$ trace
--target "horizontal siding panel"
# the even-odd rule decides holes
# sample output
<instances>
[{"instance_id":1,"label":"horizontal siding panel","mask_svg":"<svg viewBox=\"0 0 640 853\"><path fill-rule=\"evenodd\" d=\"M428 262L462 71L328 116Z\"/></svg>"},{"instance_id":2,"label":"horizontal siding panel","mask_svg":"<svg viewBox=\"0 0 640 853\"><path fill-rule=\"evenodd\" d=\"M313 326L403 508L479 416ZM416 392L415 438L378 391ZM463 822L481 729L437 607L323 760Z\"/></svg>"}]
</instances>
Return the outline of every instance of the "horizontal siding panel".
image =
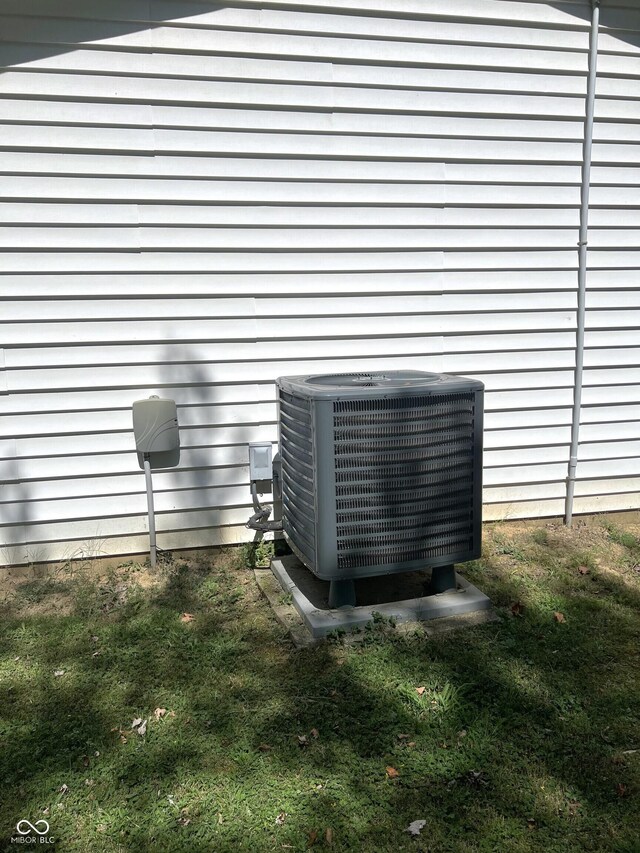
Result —
<instances>
[{"instance_id":1,"label":"horizontal siding panel","mask_svg":"<svg viewBox=\"0 0 640 853\"><path fill-rule=\"evenodd\" d=\"M575 241L575 229L470 228L462 235L459 229L425 228L312 228L261 228L257 229L160 227L156 228L66 228L22 226L18 228L0 228L0 249L85 250L92 247L99 251L119 251L136 248L146 252L159 250L176 251L246 250L251 251L308 250L317 251L323 248L327 251L367 249L377 251L387 249L456 250L463 242L464 248L481 250L522 248L532 250L547 249L565 249ZM603 238L594 230L594 241L616 247L637 245L640 231L603 231Z\"/></svg>"},{"instance_id":2,"label":"horizontal siding panel","mask_svg":"<svg viewBox=\"0 0 640 853\"><path fill-rule=\"evenodd\" d=\"M271 294L276 295L294 294L371 293L494 292L504 292L572 290L576 288L576 269L567 268L550 270L496 270L446 271L440 269L416 272L394 270L389 272L313 273L307 271L271 274L250 272L245 274L198 273L98 274L84 270L74 275L52 274L4 274L0 282L0 294L9 299L20 297L25 299L48 298L53 291L61 298L86 297L88 293L96 297L143 296L150 300L177 293L194 296L219 296ZM530 336L528 346L535 347L536 341L546 347L546 332L538 333L538 337ZM601 332L587 332L589 345L599 345ZM480 346L491 339L487 334L477 336L473 341ZM462 338L457 337L452 340L452 347L458 346ZM596 272L590 271L590 280Z\"/></svg>"},{"instance_id":3,"label":"horizontal siding panel","mask_svg":"<svg viewBox=\"0 0 640 853\"><path fill-rule=\"evenodd\" d=\"M68 520L37 523L32 521L25 525L0 528L8 546L22 546L27 555L25 562L60 559L52 555L63 553L62 559L78 559L84 556L105 556L115 553L110 540L135 536L138 543L137 553L149 551L146 510L136 515L74 520L72 536ZM170 541L167 534L194 531L192 544L181 547L207 547L205 540L199 546L197 535L210 525L221 536L226 525L245 525L248 507L209 508L204 512L172 512L165 515L157 513L157 531L162 537L163 546L168 550ZM28 547L23 546L26 537ZM38 545L48 546L39 549ZM246 526L244 540L246 542Z\"/></svg>"},{"instance_id":4,"label":"horizontal siding panel","mask_svg":"<svg viewBox=\"0 0 640 853\"><path fill-rule=\"evenodd\" d=\"M98 475L88 477L56 479L50 476L45 480L34 479L23 483L29 502L25 510L27 517L31 516L30 509L40 502L45 503L52 500L67 500L81 497L88 498L97 498L107 495L118 495L126 504L131 496L137 499L140 494L146 495L144 471L136 470L137 466L132 464L127 472L118 476ZM196 490L203 487L203 483L216 488L235 486L242 487L245 491L249 489L249 465L234 467L226 465L224 469L210 471L201 466L195 471L180 469L167 472L157 471L153 473L154 504L161 494L166 501L174 491ZM0 515L3 505L0 501Z\"/></svg>"},{"instance_id":5,"label":"horizontal siding panel","mask_svg":"<svg viewBox=\"0 0 640 853\"><path fill-rule=\"evenodd\" d=\"M272 252L177 252L145 252L133 250L128 253L84 253L80 251L64 253L42 252L37 253L19 252L6 253L3 260L6 271L11 273L64 272L72 274L85 272L89 264L97 272L111 271L116 274L122 272L205 272L213 270L220 272L305 272L305 270L335 272L393 271L437 271L444 268L458 271L487 269L514 270L575 268L575 252L561 249L529 250L518 251L439 251L353 252L316 253ZM636 259L634 252L608 252L593 261L611 269L618 265L633 264Z\"/></svg>"},{"instance_id":6,"label":"horizontal siding panel","mask_svg":"<svg viewBox=\"0 0 640 853\"><path fill-rule=\"evenodd\" d=\"M625 511L637 509L640 502L640 491L638 491L636 485L636 490L617 494L600 494L587 497L577 496L574 501L574 509L576 514L597 513L604 512Z\"/></svg>"},{"instance_id":7,"label":"horizontal siding panel","mask_svg":"<svg viewBox=\"0 0 640 853\"><path fill-rule=\"evenodd\" d=\"M585 481L597 478L609 479L618 477L626 479L635 477L637 482L640 477L640 455L636 455L631 458L609 458L601 460L594 460L584 459L580 461L578 476L581 481Z\"/></svg>"},{"instance_id":8,"label":"horizontal siding panel","mask_svg":"<svg viewBox=\"0 0 640 853\"><path fill-rule=\"evenodd\" d=\"M518 503L523 502L549 500L555 498L564 500L565 485L560 482L551 483L529 484L525 487L520 485L514 486L509 485L492 487L483 489L484 501L489 507L493 504Z\"/></svg>"},{"instance_id":9,"label":"horizontal siding panel","mask_svg":"<svg viewBox=\"0 0 640 853\"><path fill-rule=\"evenodd\" d=\"M245 206L133 205L6 203L0 205L0 222L15 228L38 225L73 226L160 226L165 228L188 225L202 227L220 226L303 227L416 227L440 227L478 229L478 220L484 223L483 232L488 232L490 227L513 228L520 226L572 229L572 236L578 224L578 210L532 207L519 208L507 207L378 207L335 206L331 207L275 206L249 207ZM640 225L640 211L635 224L630 211L630 222L617 224Z\"/></svg>"},{"instance_id":10,"label":"horizontal siding panel","mask_svg":"<svg viewBox=\"0 0 640 853\"><path fill-rule=\"evenodd\" d=\"M124 320L135 319L211 317L218 318L255 316L259 318L276 318L326 316L339 318L346 315L415 314L472 314L478 312L495 312L496 294L460 294L396 295L383 296L343 295L275 298L267 296L252 298L228 298L156 299L152 301L135 299L96 299L55 301L41 300L34 302L3 301L2 306L3 320L7 322L27 320L37 322L44 311L49 321L61 320L73 316L76 320L97 321L104 319ZM527 293L499 293L499 300L504 311L534 311L538 308L544 312L575 309L575 294L561 291L548 293L542 307L536 295Z\"/></svg>"},{"instance_id":11,"label":"horizontal siding panel","mask_svg":"<svg viewBox=\"0 0 640 853\"><path fill-rule=\"evenodd\" d=\"M637 419L632 421L621 421L610 424L598 422L594 423L587 422L582 424L580 435L580 440L585 443L598 441L636 439L640 430L640 423Z\"/></svg>"},{"instance_id":12,"label":"horizontal siding panel","mask_svg":"<svg viewBox=\"0 0 640 853\"><path fill-rule=\"evenodd\" d=\"M0 398L0 412L7 414L13 413L88 410L108 410L120 408L129 409L133 400L142 399L152 393L166 397L167 391L160 382L154 386L137 387L132 385L110 389L102 388L98 390L93 388L67 391L55 390L49 393L45 390L7 394ZM220 384L213 381L199 384L193 381L193 373L186 384L171 386L171 393L180 405L224 404L250 401L262 402L275 400L273 382Z\"/></svg>"},{"instance_id":13,"label":"horizontal siding panel","mask_svg":"<svg viewBox=\"0 0 640 853\"><path fill-rule=\"evenodd\" d=\"M548 447L532 447L523 452L523 448L499 450L488 450L484 452L483 460L485 468L513 466L522 466L526 457L527 464L540 465L548 463L564 463L566 468L566 461L568 457L569 445L559 445Z\"/></svg>"},{"instance_id":14,"label":"horizontal siding panel","mask_svg":"<svg viewBox=\"0 0 640 853\"><path fill-rule=\"evenodd\" d=\"M35 414L18 418L4 416L1 429L3 437L16 435L16 428L21 429L20 436L55 434L60 435L72 433L94 433L122 431L132 432L131 411L129 409L121 411L80 412L71 422L67 413ZM198 414L200 421L193 426L215 426L223 424L267 423L276 421L276 413L275 404L252 404L217 406L199 409ZM189 410L181 410L180 415L181 428L187 428L191 420ZM98 441L95 449L99 449Z\"/></svg>"},{"instance_id":15,"label":"horizontal siding panel","mask_svg":"<svg viewBox=\"0 0 640 853\"><path fill-rule=\"evenodd\" d=\"M579 461L596 460L623 459L633 459L640 460L640 438L637 440L617 441L590 443L581 443L579 447ZM584 470L581 465L580 469L581 477L585 474ZM637 407L638 413L638 418L640 421L640 407ZM632 472L628 471L625 473L629 474Z\"/></svg>"},{"instance_id":16,"label":"horizontal siding panel","mask_svg":"<svg viewBox=\"0 0 640 853\"><path fill-rule=\"evenodd\" d=\"M112 344L102 347L81 346L78 351L60 347L33 347L7 350L8 372L12 376L14 370L42 368L47 371L68 367L77 368L93 364L97 369L119 365L129 372L134 366L138 377L138 367L144 369L150 367L156 370L156 380L166 380L162 373L165 366L175 371L182 370L187 381L186 390L197 375L201 382L211 383L213 390L201 389L201 395L217 399L220 392L219 387L213 387L217 365L242 361L253 362L257 371L257 366L272 359L276 353L272 353L266 359L264 347L256 342L195 343L190 345L168 342L159 344L139 344L134 348ZM313 356L318 359L329 358L380 357L380 339L344 339L321 340L315 343ZM442 339L439 335L410 337L389 337L385 339L386 354L417 355L440 354L442 350ZM308 359L309 349L306 339L277 341L277 357L295 360ZM12 381L12 390L25 391L19 380ZM237 393L233 385L224 387L226 395ZM8 404L7 399L0 398L0 412ZM275 399L274 387L269 384L269 397Z\"/></svg>"},{"instance_id":17,"label":"horizontal siding panel","mask_svg":"<svg viewBox=\"0 0 640 853\"><path fill-rule=\"evenodd\" d=\"M0 100L0 120L6 124L25 124L67 127L70 134L76 126L100 126L104 128L182 128L191 130L243 130L259 128L263 131L339 134L358 133L389 134L389 118L384 112L373 110L359 113L333 110L310 111L291 109L264 109L200 105L160 104L153 105L47 98L24 100L6 96ZM581 138L581 117L546 120L527 116L519 117L404 113L393 115L393 133L398 136L445 136L467 138L503 138L552 139L576 141ZM608 121L597 125L598 140L635 141L640 132L635 125Z\"/></svg>"},{"instance_id":18,"label":"horizontal siding panel","mask_svg":"<svg viewBox=\"0 0 640 853\"><path fill-rule=\"evenodd\" d=\"M218 339L268 339L293 338L363 337L389 334L389 321L383 317L361 317L355 327L353 319L340 317L318 318L311 328L304 326L304 335L299 318L264 319L233 319L207 320L193 319L183 340ZM139 321L123 320L107 322L70 322L8 323L3 325L3 334L7 344L54 344L58 343L63 332L60 323L64 324L64 334L69 343L133 341L161 341L171 337L171 327L168 321ZM574 318L571 312L522 312L515 313L486 313L481 315L446 315L396 316L393 323L394 334L415 334L475 331L485 325L491 325L495 329L518 330L534 329L542 326L546 329L567 329L572 327Z\"/></svg>"},{"instance_id":19,"label":"horizontal siding panel","mask_svg":"<svg viewBox=\"0 0 640 853\"><path fill-rule=\"evenodd\" d=\"M576 484L576 492L577 496L582 496L603 497L601 496L620 494L631 492L638 492L640 489L640 479L629 477L623 477L615 479L604 480L603 479L578 481Z\"/></svg>"},{"instance_id":20,"label":"horizontal siding panel","mask_svg":"<svg viewBox=\"0 0 640 853\"><path fill-rule=\"evenodd\" d=\"M487 503L483 511L483 519L487 522L497 521L501 522L511 520L536 517L538 518L558 516L564 513L564 499L548 500L512 501L505 503Z\"/></svg>"},{"instance_id":21,"label":"horizontal siding panel","mask_svg":"<svg viewBox=\"0 0 640 853\"><path fill-rule=\"evenodd\" d=\"M640 385L632 385L618 385L589 387L585 388L582 397L585 406L595 406L605 403L628 403L636 400L640 400Z\"/></svg>"},{"instance_id":22,"label":"horizontal siding panel","mask_svg":"<svg viewBox=\"0 0 640 853\"><path fill-rule=\"evenodd\" d=\"M280 84L192 79L70 74L60 73L7 71L0 76L0 94L11 98L36 96L53 98L136 100L144 97L144 103L179 101L199 104L242 105L345 110L369 110L390 112L495 114L546 117L580 117L583 113L583 96L570 97L548 94L533 95L509 93L444 91L423 88L409 89L376 87L375 92L367 87ZM599 118L615 119L637 118L638 110L633 101L600 98ZM197 137L197 131L160 131L156 142L161 146L188 134ZM200 33L196 31L195 42Z\"/></svg>"},{"instance_id":23,"label":"horizontal siding panel","mask_svg":"<svg viewBox=\"0 0 640 853\"><path fill-rule=\"evenodd\" d=\"M584 363L588 367L623 366L621 365L640 366L640 349L632 347L619 347L621 348L607 349L585 350L584 359Z\"/></svg>"},{"instance_id":24,"label":"horizontal siding panel","mask_svg":"<svg viewBox=\"0 0 640 853\"><path fill-rule=\"evenodd\" d=\"M169 180L133 178L88 178L81 176L48 176L44 182L40 177L3 177L3 190L6 200L24 200L117 201L168 203L216 203L274 204L347 204L464 205L487 205L487 185L468 183L422 183L382 182L360 183L356 182L270 181L182 180L178 182ZM577 203L579 188L572 186L546 186L535 184L518 186L491 183L491 204L499 206L573 205ZM602 206L635 202L637 193L633 188L593 187L594 199Z\"/></svg>"},{"instance_id":25,"label":"horizontal siding panel","mask_svg":"<svg viewBox=\"0 0 640 853\"><path fill-rule=\"evenodd\" d=\"M195 156L185 153L136 152L121 154L114 153L94 154L80 150L66 153L26 149L3 152L1 167L6 175L73 175L91 174L97 177L184 178L207 180L236 179L247 180L381 182L387 183L412 181L436 184L447 178L454 182L516 184L522 193L525 184L558 184L579 185L579 164L526 164L505 162L499 165L474 157L477 162L456 162L452 155L445 164L442 156L429 159L430 155L443 155L426 142L418 143L411 141L415 156L392 160L382 152L382 146L370 156L349 160L337 153L323 159L314 154L284 161L275 155L236 157L211 151ZM640 171L627 167L602 168L602 183L617 184L637 182ZM560 211L550 195L546 200L549 208ZM34 126L32 133L50 132L43 126ZM483 148L487 149L494 139L483 141ZM189 207L186 212L196 213L197 207ZM501 146L512 148L507 142L500 142ZM386 138L381 135L375 138L381 142ZM172 215L181 213L173 207Z\"/></svg>"},{"instance_id":26,"label":"horizontal siding panel","mask_svg":"<svg viewBox=\"0 0 640 853\"><path fill-rule=\"evenodd\" d=\"M567 445L570 440L570 427L557 427L559 426L529 428L525 426L519 429L507 430L486 430L484 442L486 449L515 448L562 445Z\"/></svg>"},{"instance_id":27,"label":"horizontal siding panel","mask_svg":"<svg viewBox=\"0 0 640 853\"><path fill-rule=\"evenodd\" d=\"M487 489L514 484L521 486L541 482L545 483L561 481L566 475L566 461L545 465L521 464L510 467L502 467L494 468L485 466L483 481Z\"/></svg>"},{"instance_id":28,"label":"horizontal siding panel","mask_svg":"<svg viewBox=\"0 0 640 853\"><path fill-rule=\"evenodd\" d=\"M6 67L19 66L15 71L73 73L88 76L128 76L143 75L152 78L152 88L160 78L190 78L196 80L256 80L280 83L304 81L309 84L336 86L376 86L409 89L488 91L498 92L584 96L585 82L582 75L512 73L506 70L493 70L404 66L398 67L367 64L341 64L337 62L318 62L211 55L204 64L201 56L181 53L128 53L124 51L88 50L79 49L59 54L40 56L25 61L25 45L0 42L0 64ZM605 97L631 97L636 91L633 80L625 87L624 82L616 78L603 78L599 83L599 95Z\"/></svg>"},{"instance_id":29,"label":"horizontal siding panel","mask_svg":"<svg viewBox=\"0 0 640 853\"><path fill-rule=\"evenodd\" d=\"M46 136L33 136L38 125L6 124L2 127L2 145L8 148L43 150L61 148L72 150L104 149L115 153L137 151L142 155L161 154L253 155L303 157L337 157L442 160L494 160L539 162L580 163L581 143L567 140L549 142L533 140L521 142L496 139L463 139L362 134L276 133L156 129L152 132L140 129L70 127L49 126ZM607 162L629 162L620 146L600 143L600 160ZM481 108L488 113L507 112L508 105L488 100ZM434 96L421 106L426 112L438 109ZM390 91L389 98L400 110L402 101L397 91ZM442 93L452 108L456 109L455 98L452 93ZM351 108L364 109L366 105L355 100ZM389 111L383 100L376 107ZM558 112L567 106L559 103ZM520 95L517 100L525 109Z\"/></svg>"},{"instance_id":30,"label":"horizontal siding panel","mask_svg":"<svg viewBox=\"0 0 640 853\"><path fill-rule=\"evenodd\" d=\"M21 457L20 464L21 481L32 495L31 483L37 481L44 487L49 483L67 483L123 475L145 477L139 467L136 453L132 450L128 453L82 454L75 456L49 458L45 459ZM181 448L180 467L172 473L192 476L198 471L203 471L209 480L214 481L219 477L240 477L239 482L248 482L248 454L246 445L227 445L220 447L209 447L206 452L206 465L203 461L203 452L201 448ZM2 460L0 470L6 472L6 480L16 480L15 469L9 466L10 460ZM159 475L164 477L168 472L153 471L154 489ZM134 491L140 487L138 482Z\"/></svg>"},{"instance_id":31,"label":"horizontal siding panel","mask_svg":"<svg viewBox=\"0 0 640 853\"><path fill-rule=\"evenodd\" d=\"M612 423L616 421L625 421L640 420L640 404L628 404L607 400L611 405L588 405L588 400L593 396L593 392L600 389L586 389L583 398L584 405L581 419L581 423ZM624 386L613 390L626 392L624 396L630 401L640 399L637 386ZM615 395L606 393L608 389L604 389L607 399Z\"/></svg>"},{"instance_id":32,"label":"horizontal siding panel","mask_svg":"<svg viewBox=\"0 0 640 853\"><path fill-rule=\"evenodd\" d=\"M147 511L146 491L142 490L138 494L116 495L103 495L96 497L87 497L66 499L62 498L54 501L32 501L25 504L29 524L53 521L70 521L92 519L102 520L106 516L113 519L121 516L144 515ZM169 493L154 493L154 505L159 518L166 512L189 511L203 509L214 509L237 506L250 506L247 500L248 484L240 486L226 486L195 489L182 491L173 490ZM12 512L11 504L7 511Z\"/></svg>"}]
</instances>

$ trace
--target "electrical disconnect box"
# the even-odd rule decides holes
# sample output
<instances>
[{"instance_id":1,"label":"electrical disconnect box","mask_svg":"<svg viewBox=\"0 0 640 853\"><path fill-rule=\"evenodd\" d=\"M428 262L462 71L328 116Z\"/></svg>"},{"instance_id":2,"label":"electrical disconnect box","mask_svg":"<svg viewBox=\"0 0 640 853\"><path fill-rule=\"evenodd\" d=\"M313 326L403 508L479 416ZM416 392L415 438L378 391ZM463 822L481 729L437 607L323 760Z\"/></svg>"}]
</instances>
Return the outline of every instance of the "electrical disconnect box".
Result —
<instances>
[{"instance_id":1,"label":"electrical disconnect box","mask_svg":"<svg viewBox=\"0 0 640 853\"><path fill-rule=\"evenodd\" d=\"M250 481L270 481L272 478L272 446L271 442L254 442L249 444L250 477Z\"/></svg>"}]
</instances>

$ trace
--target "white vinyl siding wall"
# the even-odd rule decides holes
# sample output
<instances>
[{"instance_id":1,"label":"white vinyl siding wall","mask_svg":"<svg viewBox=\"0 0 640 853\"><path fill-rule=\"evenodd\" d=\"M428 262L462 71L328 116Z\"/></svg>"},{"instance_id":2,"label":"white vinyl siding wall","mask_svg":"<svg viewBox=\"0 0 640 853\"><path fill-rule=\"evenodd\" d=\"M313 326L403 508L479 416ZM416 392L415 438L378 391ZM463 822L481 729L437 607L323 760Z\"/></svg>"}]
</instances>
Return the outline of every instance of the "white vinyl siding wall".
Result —
<instances>
[{"instance_id":1,"label":"white vinyl siding wall","mask_svg":"<svg viewBox=\"0 0 640 853\"><path fill-rule=\"evenodd\" d=\"M486 385L485 518L562 514L568 460L575 357L578 216L590 4L470 0L367 0L210 3L185 0L0 0L0 347L0 454L2 559L7 562L140 552L148 548L144 480L134 453L130 404L153 393L177 400L183 448L180 468L154 474L159 545L167 549L246 540L250 502L246 442L276 439L275 377L310 372L415 368L479 377ZM640 507L640 294L638 284L640 217L640 13L635 7L604 4L600 37L589 259L586 372L575 512Z\"/></svg>"}]
</instances>

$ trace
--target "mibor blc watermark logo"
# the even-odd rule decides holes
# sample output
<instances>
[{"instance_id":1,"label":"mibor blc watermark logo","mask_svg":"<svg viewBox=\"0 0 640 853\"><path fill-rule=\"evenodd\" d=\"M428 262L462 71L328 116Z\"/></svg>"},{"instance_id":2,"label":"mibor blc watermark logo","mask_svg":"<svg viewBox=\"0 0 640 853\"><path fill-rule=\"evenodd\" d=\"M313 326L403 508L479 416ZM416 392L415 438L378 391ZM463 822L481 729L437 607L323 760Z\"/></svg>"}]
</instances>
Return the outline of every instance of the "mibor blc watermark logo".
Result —
<instances>
[{"instance_id":1,"label":"mibor blc watermark logo","mask_svg":"<svg viewBox=\"0 0 640 853\"><path fill-rule=\"evenodd\" d=\"M34 825L29 821L25 819L21 819L16 826L17 835L11 837L11 844L26 844L30 845L53 844L55 840L49 834L50 828L49 823L43 819L36 821Z\"/></svg>"}]
</instances>

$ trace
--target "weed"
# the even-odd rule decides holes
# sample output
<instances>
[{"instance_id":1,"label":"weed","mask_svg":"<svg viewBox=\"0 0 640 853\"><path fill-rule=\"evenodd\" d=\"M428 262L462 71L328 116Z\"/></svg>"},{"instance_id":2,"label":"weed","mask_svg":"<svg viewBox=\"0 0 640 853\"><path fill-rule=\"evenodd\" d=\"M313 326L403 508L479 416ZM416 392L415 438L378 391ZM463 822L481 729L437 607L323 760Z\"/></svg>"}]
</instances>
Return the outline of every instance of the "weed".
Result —
<instances>
[{"instance_id":1,"label":"weed","mask_svg":"<svg viewBox=\"0 0 640 853\"><path fill-rule=\"evenodd\" d=\"M634 557L640 557L640 539L631 533L620 529L616 527L608 521L604 523L605 528L608 532L610 540L620 545L629 550Z\"/></svg>"},{"instance_id":2,"label":"weed","mask_svg":"<svg viewBox=\"0 0 640 853\"><path fill-rule=\"evenodd\" d=\"M549 545L549 538L547 530L543 528L535 528L531 534L531 538L534 543L543 546Z\"/></svg>"}]
</instances>

